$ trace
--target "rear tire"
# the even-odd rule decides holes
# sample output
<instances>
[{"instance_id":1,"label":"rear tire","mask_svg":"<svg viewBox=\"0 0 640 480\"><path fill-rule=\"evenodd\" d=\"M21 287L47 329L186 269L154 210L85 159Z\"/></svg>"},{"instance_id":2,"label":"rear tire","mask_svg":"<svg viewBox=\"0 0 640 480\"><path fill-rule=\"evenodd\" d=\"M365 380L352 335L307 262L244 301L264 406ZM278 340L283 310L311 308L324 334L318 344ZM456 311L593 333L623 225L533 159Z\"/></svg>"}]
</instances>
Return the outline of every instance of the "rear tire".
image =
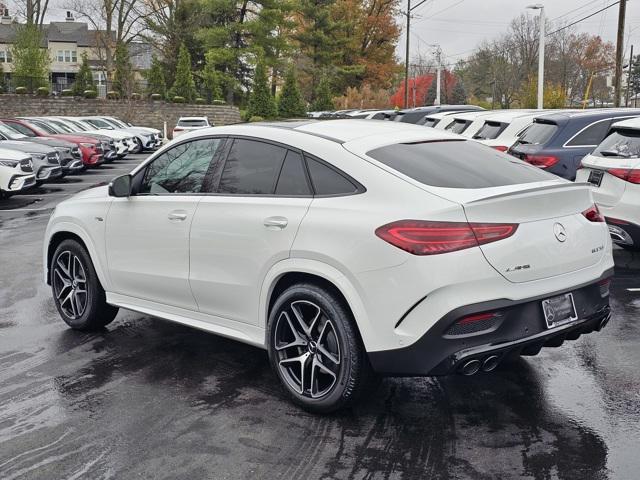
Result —
<instances>
[{"instance_id":1,"label":"rear tire","mask_svg":"<svg viewBox=\"0 0 640 480\"><path fill-rule=\"evenodd\" d=\"M62 318L71 328L84 331L97 330L102 328L114 320L118 312L119 308L109 305L106 301L106 296L98 278L89 254L81 244L73 239L63 240L56 249L50 266L51 284L54 300L59 313Z\"/></svg>"},{"instance_id":2,"label":"rear tire","mask_svg":"<svg viewBox=\"0 0 640 480\"><path fill-rule=\"evenodd\" d=\"M311 283L302 283L290 287L278 297L269 315L268 349L270 364L294 403L313 413L329 413L345 407L356 401L370 385L373 375L367 356L352 315L339 296L330 290Z\"/></svg>"}]
</instances>

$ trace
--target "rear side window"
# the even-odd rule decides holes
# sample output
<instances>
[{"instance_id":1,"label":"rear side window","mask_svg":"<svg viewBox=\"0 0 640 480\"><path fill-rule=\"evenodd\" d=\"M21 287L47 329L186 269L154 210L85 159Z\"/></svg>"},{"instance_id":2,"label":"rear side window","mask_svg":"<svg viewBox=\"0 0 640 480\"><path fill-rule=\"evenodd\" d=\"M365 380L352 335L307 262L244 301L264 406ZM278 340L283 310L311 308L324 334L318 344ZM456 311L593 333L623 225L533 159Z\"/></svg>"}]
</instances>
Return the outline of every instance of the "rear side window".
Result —
<instances>
[{"instance_id":1,"label":"rear side window","mask_svg":"<svg viewBox=\"0 0 640 480\"><path fill-rule=\"evenodd\" d=\"M308 183L302 156L298 152L288 151L278 179L275 194L285 196L307 196L312 194L310 187Z\"/></svg>"},{"instance_id":2,"label":"rear side window","mask_svg":"<svg viewBox=\"0 0 640 480\"><path fill-rule=\"evenodd\" d=\"M316 196L343 195L353 194L358 192L358 186L352 182L342 174L327 165L305 155L310 176Z\"/></svg>"},{"instance_id":3,"label":"rear side window","mask_svg":"<svg viewBox=\"0 0 640 480\"><path fill-rule=\"evenodd\" d=\"M558 125L554 123L541 123L535 122L524 131L520 137L519 143L524 144L530 144L539 145L544 144L558 131Z\"/></svg>"},{"instance_id":4,"label":"rear side window","mask_svg":"<svg viewBox=\"0 0 640 480\"><path fill-rule=\"evenodd\" d=\"M455 140L390 145L367 152L368 156L423 184L437 187L460 188L468 189L500 186L548 180L555 177L519 160L473 141Z\"/></svg>"},{"instance_id":5,"label":"rear side window","mask_svg":"<svg viewBox=\"0 0 640 480\"><path fill-rule=\"evenodd\" d=\"M218 193L233 194L273 194L278 176L281 170L287 149L271 144L258 141L243 139L235 139L225 163L218 189Z\"/></svg>"},{"instance_id":6,"label":"rear side window","mask_svg":"<svg viewBox=\"0 0 640 480\"><path fill-rule=\"evenodd\" d=\"M619 129L614 131L607 137L606 137L594 151L592 155L602 157L633 158L639 158L640 154L640 131L629 129Z\"/></svg>"},{"instance_id":7,"label":"rear side window","mask_svg":"<svg viewBox=\"0 0 640 480\"><path fill-rule=\"evenodd\" d=\"M475 139L494 139L498 137L506 127L507 125L506 123L486 121L480 129L473 137Z\"/></svg>"},{"instance_id":8,"label":"rear side window","mask_svg":"<svg viewBox=\"0 0 640 480\"><path fill-rule=\"evenodd\" d=\"M604 138L609 128L610 120L597 122L587 127L570 140L566 145L569 146L589 146L598 145Z\"/></svg>"}]
</instances>

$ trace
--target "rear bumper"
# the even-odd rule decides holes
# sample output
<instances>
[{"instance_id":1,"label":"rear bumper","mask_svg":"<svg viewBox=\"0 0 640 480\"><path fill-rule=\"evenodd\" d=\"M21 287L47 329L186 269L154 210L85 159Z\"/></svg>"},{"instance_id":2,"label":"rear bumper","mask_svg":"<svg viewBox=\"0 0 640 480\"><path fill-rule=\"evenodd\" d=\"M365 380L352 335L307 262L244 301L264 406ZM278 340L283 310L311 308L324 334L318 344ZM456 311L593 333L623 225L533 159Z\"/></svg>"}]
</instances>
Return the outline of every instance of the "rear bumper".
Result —
<instances>
[{"instance_id":1,"label":"rear bumper","mask_svg":"<svg viewBox=\"0 0 640 480\"><path fill-rule=\"evenodd\" d=\"M486 362L489 370L495 367L505 356L513 354L534 355L544 346L559 346L566 340L577 339L580 335L600 330L610 319L609 295L601 293L601 281L611 277L614 270L609 270L598 280L587 284L537 297L514 301L501 299L460 307L445 315L419 339L409 346L397 349L369 352L369 359L375 371L383 374L401 376L420 376L445 375L462 371L470 361L479 368ZM573 293L578 319L568 324L549 329L546 325L541 300L565 293ZM461 318L480 313L500 311L499 320L480 331L453 335L450 328Z\"/></svg>"},{"instance_id":2,"label":"rear bumper","mask_svg":"<svg viewBox=\"0 0 640 480\"><path fill-rule=\"evenodd\" d=\"M605 217L612 239L617 244L636 247L640 246L640 225L621 219L610 217Z\"/></svg>"}]
</instances>

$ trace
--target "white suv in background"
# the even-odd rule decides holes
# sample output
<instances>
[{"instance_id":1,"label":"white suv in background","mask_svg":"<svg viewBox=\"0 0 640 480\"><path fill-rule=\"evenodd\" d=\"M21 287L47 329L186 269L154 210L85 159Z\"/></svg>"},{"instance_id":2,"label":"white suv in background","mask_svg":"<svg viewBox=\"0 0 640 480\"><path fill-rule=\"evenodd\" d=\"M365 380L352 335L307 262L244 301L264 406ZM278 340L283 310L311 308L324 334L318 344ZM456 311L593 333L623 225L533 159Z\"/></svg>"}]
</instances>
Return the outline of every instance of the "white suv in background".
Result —
<instances>
[{"instance_id":1,"label":"white suv in background","mask_svg":"<svg viewBox=\"0 0 640 480\"><path fill-rule=\"evenodd\" d=\"M640 251L640 117L613 123L608 135L592 153L584 157L581 163L581 168L577 171L576 182L590 182L594 199L604 216L614 242L627 249Z\"/></svg>"},{"instance_id":2,"label":"white suv in background","mask_svg":"<svg viewBox=\"0 0 640 480\"><path fill-rule=\"evenodd\" d=\"M208 117L181 117L174 128L172 134L172 138L174 139L183 134L192 131L200 129L209 127L213 127L214 125L209 123Z\"/></svg>"},{"instance_id":3,"label":"white suv in background","mask_svg":"<svg viewBox=\"0 0 640 480\"><path fill-rule=\"evenodd\" d=\"M27 154L17 151L8 149L0 148L0 198L5 198L13 194L36 185L36 180L33 171L33 166L31 157Z\"/></svg>"}]
</instances>

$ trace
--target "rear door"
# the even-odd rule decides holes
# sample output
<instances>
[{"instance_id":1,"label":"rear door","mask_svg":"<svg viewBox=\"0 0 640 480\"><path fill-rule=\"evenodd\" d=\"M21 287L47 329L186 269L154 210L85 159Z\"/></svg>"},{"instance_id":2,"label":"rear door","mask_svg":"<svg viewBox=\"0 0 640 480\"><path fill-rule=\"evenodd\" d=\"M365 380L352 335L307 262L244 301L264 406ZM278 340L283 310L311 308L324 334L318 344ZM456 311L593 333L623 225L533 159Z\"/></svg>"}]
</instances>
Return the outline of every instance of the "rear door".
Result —
<instances>
[{"instance_id":1,"label":"rear door","mask_svg":"<svg viewBox=\"0 0 640 480\"><path fill-rule=\"evenodd\" d=\"M191 231L190 279L192 290L201 312L240 322L257 325L259 317L257 307L263 279L270 268L277 262L288 258L299 226L313 198L303 157L300 152L286 146L248 138L236 138L232 142L225 162L219 166L214 193L203 198L197 207Z\"/></svg>"}]
</instances>

